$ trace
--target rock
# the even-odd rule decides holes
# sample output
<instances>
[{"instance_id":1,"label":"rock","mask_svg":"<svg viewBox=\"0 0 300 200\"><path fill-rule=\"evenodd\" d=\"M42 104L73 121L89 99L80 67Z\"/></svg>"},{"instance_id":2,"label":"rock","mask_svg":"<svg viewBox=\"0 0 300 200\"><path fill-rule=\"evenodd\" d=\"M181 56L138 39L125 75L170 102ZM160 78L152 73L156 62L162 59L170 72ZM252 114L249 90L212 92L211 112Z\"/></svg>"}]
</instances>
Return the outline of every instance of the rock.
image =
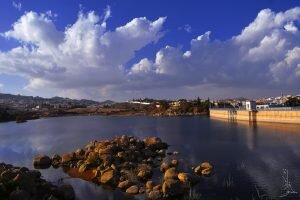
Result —
<instances>
[{"instance_id":1,"label":"rock","mask_svg":"<svg viewBox=\"0 0 300 200\"><path fill-rule=\"evenodd\" d=\"M146 184L146 189L152 189L153 187L153 181L147 181Z\"/></svg>"},{"instance_id":2,"label":"rock","mask_svg":"<svg viewBox=\"0 0 300 200\"><path fill-rule=\"evenodd\" d=\"M130 187L126 190L126 193L134 195L139 193L139 187L136 185L134 185Z\"/></svg>"},{"instance_id":3,"label":"rock","mask_svg":"<svg viewBox=\"0 0 300 200\"><path fill-rule=\"evenodd\" d=\"M52 154L51 160L53 161L57 161L61 162L61 158L62 159L58 154L54 154L53 156Z\"/></svg>"},{"instance_id":4,"label":"rock","mask_svg":"<svg viewBox=\"0 0 300 200\"><path fill-rule=\"evenodd\" d=\"M125 153L123 152L118 152L117 155L117 157L122 158L126 157L125 156Z\"/></svg>"},{"instance_id":5,"label":"rock","mask_svg":"<svg viewBox=\"0 0 300 200\"><path fill-rule=\"evenodd\" d=\"M116 185L119 178L114 170L109 170L105 172L104 172L101 177L100 182L103 184L107 184Z\"/></svg>"},{"instance_id":6,"label":"rock","mask_svg":"<svg viewBox=\"0 0 300 200\"><path fill-rule=\"evenodd\" d=\"M145 138L144 141L145 145L148 146L154 145L158 143L162 142L160 138L154 137L150 138Z\"/></svg>"},{"instance_id":7,"label":"rock","mask_svg":"<svg viewBox=\"0 0 300 200\"><path fill-rule=\"evenodd\" d=\"M27 174L35 179L40 179L41 175L41 172L37 170L31 170L27 172Z\"/></svg>"},{"instance_id":8,"label":"rock","mask_svg":"<svg viewBox=\"0 0 300 200\"><path fill-rule=\"evenodd\" d=\"M78 149L75 151L76 155L77 156L81 157L85 155L85 151L82 149Z\"/></svg>"},{"instance_id":9,"label":"rock","mask_svg":"<svg viewBox=\"0 0 300 200\"><path fill-rule=\"evenodd\" d=\"M85 161L83 160L79 160L76 165L78 169L83 163L84 165Z\"/></svg>"},{"instance_id":10,"label":"rock","mask_svg":"<svg viewBox=\"0 0 300 200\"><path fill-rule=\"evenodd\" d=\"M113 164L110 166L113 170L117 170L118 167L114 164Z\"/></svg>"},{"instance_id":11,"label":"rock","mask_svg":"<svg viewBox=\"0 0 300 200\"><path fill-rule=\"evenodd\" d=\"M148 198L146 199L153 200L161 200L162 198L162 193L159 191L150 191L148 195Z\"/></svg>"},{"instance_id":12,"label":"rock","mask_svg":"<svg viewBox=\"0 0 300 200\"><path fill-rule=\"evenodd\" d=\"M9 198L9 200L29 200L31 199L29 193L27 191L23 190L17 190L12 192L11 191Z\"/></svg>"},{"instance_id":13,"label":"rock","mask_svg":"<svg viewBox=\"0 0 300 200\"><path fill-rule=\"evenodd\" d=\"M4 171L3 171L0 176L1 178L1 179L9 181L13 179L13 178L17 176L18 173L9 169Z\"/></svg>"},{"instance_id":14,"label":"rock","mask_svg":"<svg viewBox=\"0 0 300 200\"><path fill-rule=\"evenodd\" d=\"M19 188L23 189L28 192L32 194L36 193L36 188L35 179L34 177L29 175L26 173L20 173L12 180L14 184L18 186Z\"/></svg>"},{"instance_id":15,"label":"rock","mask_svg":"<svg viewBox=\"0 0 300 200\"><path fill-rule=\"evenodd\" d=\"M75 160L75 154L73 153L66 153L68 154L63 154L62 157L62 163L65 163Z\"/></svg>"},{"instance_id":16,"label":"rock","mask_svg":"<svg viewBox=\"0 0 300 200\"><path fill-rule=\"evenodd\" d=\"M130 180L127 180L123 181L118 184L118 188L121 189L125 190L131 186L132 184L128 181Z\"/></svg>"},{"instance_id":17,"label":"rock","mask_svg":"<svg viewBox=\"0 0 300 200\"><path fill-rule=\"evenodd\" d=\"M21 167L20 170L20 172L28 172L29 170L29 169L25 167Z\"/></svg>"},{"instance_id":18,"label":"rock","mask_svg":"<svg viewBox=\"0 0 300 200\"><path fill-rule=\"evenodd\" d=\"M202 174L201 166L197 166L193 169L195 173L196 174L199 176L203 175Z\"/></svg>"},{"instance_id":19,"label":"rock","mask_svg":"<svg viewBox=\"0 0 300 200\"><path fill-rule=\"evenodd\" d=\"M150 179L152 175L152 171L147 170L143 169L139 171L137 175L138 178L145 181L149 179L149 177Z\"/></svg>"},{"instance_id":20,"label":"rock","mask_svg":"<svg viewBox=\"0 0 300 200\"><path fill-rule=\"evenodd\" d=\"M164 173L166 170L170 168L170 166L165 162L163 162L160 167L160 172Z\"/></svg>"},{"instance_id":21,"label":"rock","mask_svg":"<svg viewBox=\"0 0 300 200\"><path fill-rule=\"evenodd\" d=\"M167 149L168 147L168 145L167 144L162 142L160 138L154 137L150 138L148 138L144 139L144 142L147 148L148 147L150 149L154 150Z\"/></svg>"},{"instance_id":22,"label":"rock","mask_svg":"<svg viewBox=\"0 0 300 200\"><path fill-rule=\"evenodd\" d=\"M139 194L141 194L145 193L146 189L145 187L140 187L139 192Z\"/></svg>"},{"instance_id":23,"label":"rock","mask_svg":"<svg viewBox=\"0 0 300 200\"><path fill-rule=\"evenodd\" d=\"M68 184L64 185L63 185L58 188L59 197L60 196L64 198L64 200L74 200L75 198L75 194L74 190L72 186Z\"/></svg>"},{"instance_id":24,"label":"rock","mask_svg":"<svg viewBox=\"0 0 300 200\"><path fill-rule=\"evenodd\" d=\"M207 169L203 169L201 172L203 176L210 177L213 173L212 169L206 168Z\"/></svg>"},{"instance_id":25,"label":"rock","mask_svg":"<svg viewBox=\"0 0 300 200\"><path fill-rule=\"evenodd\" d=\"M180 181L172 179L168 179L166 180L165 180L163 184L162 189L164 196L169 197L173 197L178 196L183 194L184 190L180 182Z\"/></svg>"},{"instance_id":26,"label":"rock","mask_svg":"<svg viewBox=\"0 0 300 200\"><path fill-rule=\"evenodd\" d=\"M158 150L157 153L158 155L164 157L166 154L166 150L164 149L160 149L162 150Z\"/></svg>"},{"instance_id":27,"label":"rock","mask_svg":"<svg viewBox=\"0 0 300 200\"><path fill-rule=\"evenodd\" d=\"M171 163L173 167L177 167L179 165L179 161L177 160L172 160Z\"/></svg>"},{"instance_id":28,"label":"rock","mask_svg":"<svg viewBox=\"0 0 300 200\"><path fill-rule=\"evenodd\" d=\"M78 170L81 174L82 173L86 171L88 167L88 164L84 162L85 163L81 164Z\"/></svg>"},{"instance_id":29,"label":"rock","mask_svg":"<svg viewBox=\"0 0 300 200\"><path fill-rule=\"evenodd\" d=\"M167 169L164 175L164 180L171 179L177 179L177 175L178 175L175 168L173 167L168 169Z\"/></svg>"},{"instance_id":30,"label":"rock","mask_svg":"<svg viewBox=\"0 0 300 200\"><path fill-rule=\"evenodd\" d=\"M41 156L39 155L35 157L33 161L33 165L36 167L49 168L51 166L51 162L52 162L50 158L47 156Z\"/></svg>"},{"instance_id":31,"label":"rock","mask_svg":"<svg viewBox=\"0 0 300 200\"><path fill-rule=\"evenodd\" d=\"M162 187L161 184L159 184L153 187L154 192L155 191L158 191L156 190L160 191Z\"/></svg>"},{"instance_id":32,"label":"rock","mask_svg":"<svg viewBox=\"0 0 300 200\"><path fill-rule=\"evenodd\" d=\"M211 163L207 162L204 162L202 163L198 166L194 167L194 171L197 175L201 176L203 173L203 175L208 177L211 176L213 171L212 171L214 167Z\"/></svg>"},{"instance_id":33,"label":"rock","mask_svg":"<svg viewBox=\"0 0 300 200\"><path fill-rule=\"evenodd\" d=\"M100 165L100 162L98 153L94 152L90 152L87 158L86 159L86 163L91 165L95 165L96 167L96 165Z\"/></svg>"},{"instance_id":34,"label":"rock","mask_svg":"<svg viewBox=\"0 0 300 200\"><path fill-rule=\"evenodd\" d=\"M186 186L194 185L194 184L198 183L199 180L197 179L198 178L188 173L179 173L178 175L178 179Z\"/></svg>"},{"instance_id":35,"label":"rock","mask_svg":"<svg viewBox=\"0 0 300 200\"><path fill-rule=\"evenodd\" d=\"M203 162L203 164L202 162L200 166L202 170L204 169L208 169L212 170L214 167L211 163L207 162Z\"/></svg>"},{"instance_id":36,"label":"rock","mask_svg":"<svg viewBox=\"0 0 300 200\"><path fill-rule=\"evenodd\" d=\"M58 168L61 162L61 158L58 154L54 154L54 156L53 154L51 158L52 162L52 166L55 168Z\"/></svg>"}]
</instances>

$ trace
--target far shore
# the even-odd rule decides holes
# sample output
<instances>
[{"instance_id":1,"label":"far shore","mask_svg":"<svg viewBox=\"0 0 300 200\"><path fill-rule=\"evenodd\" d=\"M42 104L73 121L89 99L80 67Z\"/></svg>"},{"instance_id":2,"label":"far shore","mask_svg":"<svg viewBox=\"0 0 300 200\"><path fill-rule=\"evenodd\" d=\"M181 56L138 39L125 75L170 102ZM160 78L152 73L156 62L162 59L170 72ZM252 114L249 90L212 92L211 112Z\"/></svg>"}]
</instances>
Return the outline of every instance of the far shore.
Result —
<instances>
[{"instance_id":1,"label":"far shore","mask_svg":"<svg viewBox=\"0 0 300 200\"><path fill-rule=\"evenodd\" d=\"M2 120L0 123L15 121L18 123L23 123L29 120L32 120L44 118L60 117L73 116L122 116L126 117L133 116L143 116L162 117L172 117L183 116L181 117L188 116L208 116L209 114L208 112L188 113L173 113L159 112L153 113L141 112L137 112L125 110L112 111L106 112L94 112L87 112L86 110L82 109L69 109L71 110L61 111L52 112L34 113L21 113L10 118L6 120Z\"/></svg>"}]
</instances>

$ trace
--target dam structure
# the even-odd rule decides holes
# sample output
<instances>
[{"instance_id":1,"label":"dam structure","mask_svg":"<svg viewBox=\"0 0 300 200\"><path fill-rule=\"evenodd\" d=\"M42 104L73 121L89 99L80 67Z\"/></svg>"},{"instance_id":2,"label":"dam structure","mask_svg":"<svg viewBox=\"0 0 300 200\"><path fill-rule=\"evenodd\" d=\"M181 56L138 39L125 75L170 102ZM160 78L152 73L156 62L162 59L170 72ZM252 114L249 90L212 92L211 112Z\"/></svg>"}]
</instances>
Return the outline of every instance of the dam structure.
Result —
<instances>
[{"instance_id":1,"label":"dam structure","mask_svg":"<svg viewBox=\"0 0 300 200\"><path fill-rule=\"evenodd\" d=\"M264 122L283 123L287 123L300 124L300 107L278 107L261 109L257 109L254 101L250 101L246 102L246 108L210 108L209 113L211 118L227 119L230 121L240 121L238 120L248 121L253 123L258 122Z\"/></svg>"}]
</instances>

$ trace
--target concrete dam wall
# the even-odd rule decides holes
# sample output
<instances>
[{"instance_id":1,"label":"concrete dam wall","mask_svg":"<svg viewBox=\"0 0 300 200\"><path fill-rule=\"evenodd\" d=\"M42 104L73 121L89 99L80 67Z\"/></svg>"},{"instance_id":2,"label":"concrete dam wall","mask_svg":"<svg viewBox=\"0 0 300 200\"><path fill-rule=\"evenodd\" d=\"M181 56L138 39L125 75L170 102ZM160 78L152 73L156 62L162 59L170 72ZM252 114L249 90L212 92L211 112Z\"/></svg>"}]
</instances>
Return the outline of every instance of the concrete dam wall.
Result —
<instances>
[{"instance_id":1,"label":"concrete dam wall","mask_svg":"<svg viewBox=\"0 0 300 200\"><path fill-rule=\"evenodd\" d=\"M253 122L267 122L286 123L295 123L300 124L300 110L229 110L231 109L217 110L211 109L210 112L210 117L215 118L219 118L231 120L241 120Z\"/></svg>"}]
</instances>

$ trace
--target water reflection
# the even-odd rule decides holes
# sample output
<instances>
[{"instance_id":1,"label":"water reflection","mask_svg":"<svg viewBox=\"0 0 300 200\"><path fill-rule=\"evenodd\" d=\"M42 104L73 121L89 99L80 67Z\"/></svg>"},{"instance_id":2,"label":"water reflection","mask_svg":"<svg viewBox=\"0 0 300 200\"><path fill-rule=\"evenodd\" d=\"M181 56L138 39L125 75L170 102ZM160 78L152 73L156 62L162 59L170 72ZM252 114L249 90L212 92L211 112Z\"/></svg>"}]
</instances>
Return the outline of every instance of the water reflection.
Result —
<instances>
[{"instance_id":1,"label":"water reflection","mask_svg":"<svg viewBox=\"0 0 300 200\"><path fill-rule=\"evenodd\" d=\"M141 138L153 136L158 136L171 145L170 151L177 150L185 162L185 166L191 166L203 161L209 161L216 164L216 175L208 180L203 180L195 190L202 195L202 199L258 199L255 187L269 196L276 197L280 194L281 180L281 172L283 168L289 169L291 181L295 190L300 192L300 125L262 123L252 124L248 122L229 123L221 120L212 120L206 117L99 117L95 116L83 117L73 117L53 118L30 121L24 124L8 123L0 124L0 161L32 168L32 158L38 153L50 155L54 153L60 154L73 151L94 139L101 139L110 138L116 135L131 134ZM67 179L63 180L69 182L75 187L78 199L129 199L134 197L124 195L118 191L112 192L104 190L102 188L78 179ZM42 170L43 176L54 182L67 175L59 169Z\"/></svg>"}]
</instances>

